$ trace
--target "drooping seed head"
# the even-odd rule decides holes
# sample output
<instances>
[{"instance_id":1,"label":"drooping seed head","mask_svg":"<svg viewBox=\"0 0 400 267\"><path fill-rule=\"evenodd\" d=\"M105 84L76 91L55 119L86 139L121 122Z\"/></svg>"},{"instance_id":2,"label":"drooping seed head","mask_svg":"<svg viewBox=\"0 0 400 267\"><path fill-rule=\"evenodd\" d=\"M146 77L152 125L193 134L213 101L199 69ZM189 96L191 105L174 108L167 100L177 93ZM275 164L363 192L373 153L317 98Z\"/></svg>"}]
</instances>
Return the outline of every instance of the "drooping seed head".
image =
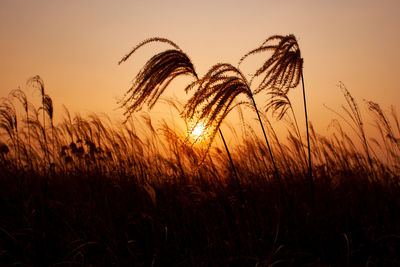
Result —
<instances>
[{"instance_id":1,"label":"drooping seed head","mask_svg":"<svg viewBox=\"0 0 400 267\"><path fill-rule=\"evenodd\" d=\"M243 61L244 59L251 55L271 50L272 54L256 72L253 78L261 76L263 77L258 87L254 93L257 93L269 87L276 88L286 91L297 86L300 81L303 65L303 61L297 41L294 35L291 34L286 36L276 35L270 37L259 47L249 52L240 59L239 66Z\"/></svg>"}]
</instances>

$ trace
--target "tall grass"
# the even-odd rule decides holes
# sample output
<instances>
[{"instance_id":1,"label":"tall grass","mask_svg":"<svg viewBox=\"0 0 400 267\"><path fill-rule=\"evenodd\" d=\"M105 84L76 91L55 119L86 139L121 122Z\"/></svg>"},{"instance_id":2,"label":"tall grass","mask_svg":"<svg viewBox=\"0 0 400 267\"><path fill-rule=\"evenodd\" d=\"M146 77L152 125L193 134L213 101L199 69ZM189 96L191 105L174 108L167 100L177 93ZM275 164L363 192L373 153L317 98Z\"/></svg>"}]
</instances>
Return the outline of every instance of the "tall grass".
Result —
<instances>
[{"instance_id":1,"label":"tall grass","mask_svg":"<svg viewBox=\"0 0 400 267\"><path fill-rule=\"evenodd\" d=\"M40 112L30 103L28 110L16 108L20 100L10 95L0 106L1 125L0 172L2 211L0 228L3 239L1 261L8 264L47 265L153 265L255 265L264 266L280 263L286 265L381 265L398 263L398 227L399 165L399 125L395 111L390 109L390 116L375 102L366 102L380 136L375 139L365 139L369 147L380 148L386 157L382 157L378 150L370 155L372 169L361 139L352 140L339 121L332 121L332 136L322 136L310 125L310 139L313 155L316 202L313 214L309 201L309 189L303 178L305 171L304 144L298 134L289 127L286 141L275 133L272 125L266 124L278 162L286 197L283 204L278 193L281 187L274 181L272 162L264 162L265 144L244 120L242 127L246 134L238 135L239 141L231 156L241 180L242 191L248 205L247 213L243 213L240 194L231 175L229 163L217 142L213 144L201 165L203 151L187 142L187 129L176 126L171 129L172 122L164 119L157 122L145 112L134 113L125 123L116 122L103 115L92 114L86 117L64 110L62 119L51 127L44 127ZM167 105L181 113L183 108L177 101L167 100ZM45 158L46 153L51 156L54 165L50 166ZM46 134L48 144L43 143Z\"/></svg>"},{"instance_id":2,"label":"tall grass","mask_svg":"<svg viewBox=\"0 0 400 267\"><path fill-rule=\"evenodd\" d=\"M239 66L248 56L267 51L272 51L272 54L255 73L252 79L263 75L262 81L259 84L255 92L256 93L270 89L280 91L280 97L285 96L291 88L297 87L301 78L303 93L303 100L305 115L308 156L309 179L311 195L314 196L312 173L310 139L309 135L308 114L307 110L303 71L303 60L296 37L291 34L286 36L276 35L269 37L262 44L262 45L246 54L239 60ZM281 102L281 104L290 105L290 102ZM262 126L267 145L268 143L266 135ZM278 43L274 44L275 40ZM257 115L258 111L256 107Z\"/></svg>"},{"instance_id":3,"label":"tall grass","mask_svg":"<svg viewBox=\"0 0 400 267\"><path fill-rule=\"evenodd\" d=\"M21 89L14 90L0 101L0 263L6 265L52 266L275 266L395 266L400 264L400 176L400 123L393 107L388 111L373 101L366 101L365 106L379 135L375 137L365 130L363 110L344 85L340 84L346 104L340 112L331 108L336 118L331 121L329 135L320 135L309 121L309 141L305 145L289 95L282 88L268 87L273 80L265 79L264 84L272 98L266 105L266 111L257 110L258 118L265 129L265 142L256 134L242 108L247 106L256 111L255 102L235 102L240 94L254 101L250 84L239 69L229 64L216 64L202 78L198 77L190 60L175 43L161 37L143 41L120 61L125 61L142 46L152 42L164 42L175 48L155 55L143 68L120 104L126 110L124 122L115 121L105 115L88 115L72 114L64 107L61 119L56 122L52 97L44 92L44 81L37 75L28 83L41 91L41 105L37 108ZM172 119L152 117L150 112L140 111L143 105L153 106L173 79L180 75L189 75L196 80L186 88L188 92L196 89L187 103L183 104L174 98L161 101L175 115ZM228 127L237 144L229 144L221 137L228 153L223 153L223 146L213 138L223 124L229 126L228 114L234 109L239 112L240 127ZM207 142L189 142L194 122L204 122L209 134ZM277 133L267 114L268 109L278 118L289 122L285 133ZM298 75L284 71L277 82L287 79L294 86ZM312 196L310 196L310 181L304 181L312 168ZM276 161L264 161L272 150ZM310 151L307 159L306 146Z\"/></svg>"},{"instance_id":4,"label":"tall grass","mask_svg":"<svg viewBox=\"0 0 400 267\"><path fill-rule=\"evenodd\" d=\"M78 114L72 116L65 108L63 117L56 125L53 120L54 111L49 103L38 109L31 104L24 94L22 103L14 90L10 97L3 98L0 108L0 118L3 166L11 166L37 172L41 172L49 169L47 155L51 155L55 170L60 173L73 171L94 170L109 172L116 170L128 173L136 171L139 165L146 165L154 159L153 166L160 173L164 170L181 170L184 174L210 166L213 157L221 157L214 152L219 149L217 145L213 145L203 165L199 167L203 154L200 147L190 145L186 142L188 129L179 128L171 129L167 120L155 128L152 118L145 112L139 113L128 119L124 125L112 121L108 118L93 114L85 118ZM374 124L380 134L378 138L367 138L360 115L360 110L347 89L344 94L346 100L358 111L352 114L347 108L344 114L336 113L346 125L350 125L359 138L364 154L360 150L356 140L350 138L339 121L333 120L331 129L335 130L331 137L321 136L311 130L310 141L315 148L312 153L315 158L315 167L321 166L333 173L342 169L358 169L369 170L375 177L380 177L380 171L395 173L398 168L400 148L399 141L399 121L393 108L391 112L392 121L379 105L371 101L366 102L369 112L375 117ZM280 152L275 155L281 161L279 168L285 178L290 172L298 173L303 169L304 157L304 146L297 124L293 122L287 133L287 142L275 133L271 125L269 126L273 149ZM231 153L234 162L240 166L248 168L255 173L264 173L265 165L263 158L265 149L250 125L243 122L242 128L248 133L240 138L237 150L242 152L247 156L238 160L238 153ZM39 119L39 113L43 108L49 118L51 127L45 127L45 122ZM290 119L289 114L281 112L280 116ZM19 103L24 104L22 110L17 107ZM375 147L373 155L370 153L371 147ZM184 112L182 105L178 113ZM267 168L273 168L273 166L266 164ZM354 127L350 122L354 121ZM385 157L380 156L383 152ZM170 104L175 102L170 100Z\"/></svg>"},{"instance_id":5,"label":"tall grass","mask_svg":"<svg viewBox=\"0 0 400 267\"><path fill-rule=\"evenodd\" d=\"M129 170L128 163L150 160L155 154L161 160L156 162L169 162L168 166L180 164L182 169L198 169L203 154L198 146L192 146L186 142L188 129L170 129L167 121L156 130L151 118L146 112L139 113L124 124L118 124L107 118L93 114L85 118L78 114L72 116L65 108L63 117L58 124L54 124L54 110L50 101L43 107L36 108L21 91L13 91L8 98L3 98L0 108L1 136L4 160L13 167L31 168L34 172L49 169L47 155L51 155L54 166L57 171L62 171L86 167L110 170L117 164ZM399 166L399 121L393 108L391 112L392 122L379 105L371 101L366 102L369 112L375 117L374 124L380 135L379 139L375 137L368 139L363 128L364 123L361 119L360 110L347 89L344 94L346 100L358 112L352 113L346 108L343 115L336 113L345 125L350 125L360 139L360 143L364 153L360 151L356 141L351 139L338 121L333 121L332 128L336 130L331 137L323 137L315 133L309 137L311 142L315 147L313 154L315 158L315 166L322 164L334 170L339 166L356 167L351 159L357 159L358 164L357 168L367 168L373 173L382 168L389 170ZM275 155L281 162L279 171L286 175L289 170L301 170L304 160L304 146L297 123L293 122L287 133L288 142L284 142L282 136L278 137L270 124L271 139L276 141L272 144L274 150L281 151ZM246 146L247 156L243 160L251 162L261 170L266 169L262 160L265 149L249 124L243 123L242 128L248 133L240 138L240 146ZM45 121L38 119L42 109L49 118L50 127L45 127ZM370 153L372 146L386 154L383 159L379 152ZM286 113L281 113L280 116L296 120L293 112L291 117ZM173 153L176 159L173 165L169 158ZM210 152L212 157L217 147L212 146ZM183 160L186 156L197 161ZM23 104L23 109L18 108L19 103ZM178 113L184 112L182 105ZM204 166L210 160L207 156ZM231 153L234 159L236 153ZM45 98L51 100L50 95ZM136 129L141 129L140 134Z\"/></svg>"},{"instance_id":6,"label":"tall grass","mask_svg":"<svg viewBox=\"0 0 400 267\"><path fill-rule=\"evenodd\" d=\"M184 75L190 75L197 80L192 84L196 84L200 82L194 68L192 63L186 54L173 42L167 39L157 37L148 39L137 45L132 51L122 58L119 64L125 61L142 46L152 42L160 42L167 43L175 48L174 50L168 50L152 57L146 64L136 77L132 86L125 95L125 99L121 101L121 107L126 109L125 115L128 119L134 111L140 110L143 105L146 101L151 109L168 86L177 76ZM224 138L221 130L218 125L211 134L209 145L211 144L217 130L218 130L222 139L238 185L241 193L242 191L238 176L227 145ZM207 118L202 114L199 119L194 119L194 111L193 109L187 119L194 121L192 128L187 131L191 135L201 121L206 119L208 120L204 127L209 131L210 126L216 119L216 117ZM206 156L209 147L206 148L204 156ZM186 91L194 85L189 85Z\"/></svg>"}]
</instances>

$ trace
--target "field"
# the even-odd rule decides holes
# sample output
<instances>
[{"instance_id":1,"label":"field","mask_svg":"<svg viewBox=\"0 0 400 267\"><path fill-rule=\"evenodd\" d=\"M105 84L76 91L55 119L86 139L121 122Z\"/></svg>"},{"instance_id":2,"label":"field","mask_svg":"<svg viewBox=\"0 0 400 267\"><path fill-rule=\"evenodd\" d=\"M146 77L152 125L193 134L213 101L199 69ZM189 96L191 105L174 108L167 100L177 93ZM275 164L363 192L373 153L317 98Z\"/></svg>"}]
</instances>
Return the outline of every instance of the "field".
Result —
<instances>
[{"instance_id":1,"label":"field","mask_svg":"<svg viewBox=\"0 0 400 267\"><path fill-rule=\"evenodd\" d=\"M43 80L37 75L27 83L41 92L41 103L39 109L33 105L21 89L14 90L0 103L0 261L3 265L22 266L400 266L400 125L393 107L389 114L376 103L367 100L366 106L379 135L372 138L365 130L360 108L345 86L340 84L346 102L341 111L333 111L338 119L332 122L333 133L329 136L317 134L309 121L307 130L300 130L287 93L303 79L301 69L302 59L285 66L294 70L281 73L260 69L259 76L267 73L257 90L270 90L269 86L284 85L286 90L273 90L268 112L257 108L251 91L239 70L228 64L216 64L205 77L191 85L200 87L186 105L180 105L178 100L165 100L183 122L181 128L166 120L155 123L150 113L136 111L143 103L154 105L170 80L183 73L198 77L188 58L176 47L152 58L138 75L134 84L121 104L126 110L126 123L115 122L103 115L71 115L66 108L62 120L55 122L52 98L46 94ZM221 141L227 128L219 129L231 109L240 111L242 105L251 112L255 112L265 133L261 138L242 116L240 129L232 129L228 132L237 140L233 146ZM279 119L286 119L288 123L286 136L278 135L269 120L271 112ZM244 94L250 102L245 104L233 101L237 94ZM171 42L163 39L150 39L133 50L152 41Z\"/></svg>"}]
</instances>

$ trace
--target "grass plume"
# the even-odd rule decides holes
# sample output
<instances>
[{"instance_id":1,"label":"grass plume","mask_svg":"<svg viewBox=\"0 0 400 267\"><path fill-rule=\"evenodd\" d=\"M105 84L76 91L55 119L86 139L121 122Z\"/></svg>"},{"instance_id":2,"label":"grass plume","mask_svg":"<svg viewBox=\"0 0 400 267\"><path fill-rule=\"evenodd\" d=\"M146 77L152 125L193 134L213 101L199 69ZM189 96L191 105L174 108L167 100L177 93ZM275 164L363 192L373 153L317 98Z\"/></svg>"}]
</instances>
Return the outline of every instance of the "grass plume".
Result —
<instances>
[{"instance_id":1,"label":"grass plume","mask_svg":"<svg viewBox=\"0 0 400 267\"><path fill-rule=\"evenodd\" d=\"M260 76L262 76L262 80L255 92L256 93L273 88L278 88L286 93L292 88L296 88L301 79L303 92L303 100L305 115L306 131L307 135L308 157L309 180L311 195L314 202L314 195L312 171L311 154L310 140L306 99L303 71L303 60L296 37L292 34L284 36L275 35L268 38L257 48L249 52L242 57L239 62L239 65L249 56L263 52L269 51L273 53L254 74L253 78Z\"/></svg>"},{"instance_id":2,"label":"grass plume","mask_svg":"<svg viewBox=\"0 0 400 267\"><path fill-rule=\"evenodd\" d=\"M177 77L181 75L188 75L197 78L197 75L191 61L187 55L173 42L163 38L153 38L145 41L136 46L132 51L122 58L119 64L125 61L135 52L141 47L151 42L166 42L175 48L175 49L164 51L153 56L136 76L135 81L125 95L124 99L120 101L120 106L126 110L124 114L126 117L130 117L132 113L140 109L146 102L151 109L171 82Z\"/></svg>"}]
</instances>

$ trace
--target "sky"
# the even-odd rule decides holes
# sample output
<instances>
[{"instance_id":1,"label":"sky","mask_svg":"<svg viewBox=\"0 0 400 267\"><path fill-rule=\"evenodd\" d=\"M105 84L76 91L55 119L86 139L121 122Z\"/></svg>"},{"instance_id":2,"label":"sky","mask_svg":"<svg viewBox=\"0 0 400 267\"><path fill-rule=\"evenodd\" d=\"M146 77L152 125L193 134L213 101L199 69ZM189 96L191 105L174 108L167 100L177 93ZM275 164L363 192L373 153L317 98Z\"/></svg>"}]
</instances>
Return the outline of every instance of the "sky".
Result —
<instances>
[{"instance_id":1,"label":"sky","mask_svg":"<svg viewBox=\"0 0 400 267\"><path fill-rule=\"evenodd\" d=\"M399 109L400 90L398 81L400 56L398 49L400 45L400 15L400 0L371 1L367 0L341 1L314 0L294 1L208 1L173 0L169 1L125 1L87 0L83 1L39 0L0 0L0 97L6 97L10 90L20 87L26 91L32 100L39 99L39 94L26 86L26 80L35 75L40 75L44 80L47 92L54 100L56 117L62 115L61 105L65 105L72 113L104 112L112 117L122 118L117 102L129 87L132 80L143 65L152 55L169 47L165 45L150 45L139 51L124 64L118 66L117 62L137 44L145 39L155 36L169 38L179 45L190 57L201 77L214 63L227 62L235 65L245 53L258 46L268 37L275 34L293 34L297 37L304 62L304 73L310 120L323 131L335 115L325 108L324 104L338 111L345 102L337 83L341 80L357 100L364 114L368 117L363 100L373 100L388 108L393 105ZM302 99L300 86L289 93L296 110L302 115ZM179 86L167 88L166 97L172 96L182 99L188 98ZM265 94L256 96L257 104L261 107L266 106ZM244 73L250 73L258 67L249 63L243 66ZM155 110L153 116L162 116L164 112ZM261 62L264 56L258 55Z\"/></svg>"}]
</instances>

